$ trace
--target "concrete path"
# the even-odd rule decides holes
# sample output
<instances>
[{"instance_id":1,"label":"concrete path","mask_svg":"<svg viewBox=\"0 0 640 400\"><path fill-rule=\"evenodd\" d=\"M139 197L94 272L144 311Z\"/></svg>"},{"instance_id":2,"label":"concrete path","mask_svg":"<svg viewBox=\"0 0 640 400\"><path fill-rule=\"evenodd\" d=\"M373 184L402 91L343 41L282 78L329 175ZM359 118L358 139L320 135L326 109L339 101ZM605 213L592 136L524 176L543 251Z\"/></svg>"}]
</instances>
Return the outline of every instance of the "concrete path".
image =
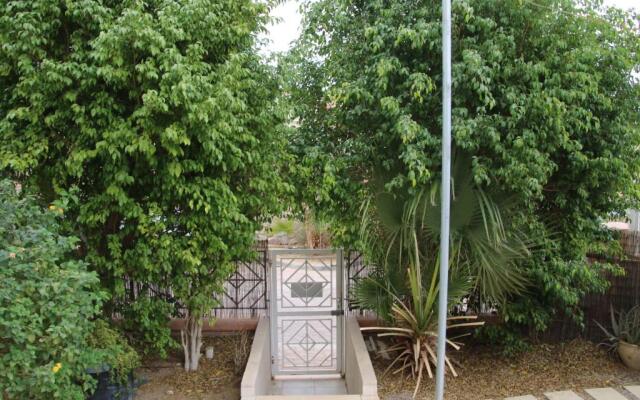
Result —
<instances>
[{"instance_id":1,"label":"concrete path","mask_svg":"<svg viewBox=\"0 0 640 400\"><path fill-rule=\"evenodd\" d=\"M572 391L558 391L545 393L543 397L539 398L530 395L511 397L504 399L507 400L640 400L640 385L634 386L625 386L624 389L601 388L585 389L586 395L579 395Z\"/></svg>"}]
</instances>

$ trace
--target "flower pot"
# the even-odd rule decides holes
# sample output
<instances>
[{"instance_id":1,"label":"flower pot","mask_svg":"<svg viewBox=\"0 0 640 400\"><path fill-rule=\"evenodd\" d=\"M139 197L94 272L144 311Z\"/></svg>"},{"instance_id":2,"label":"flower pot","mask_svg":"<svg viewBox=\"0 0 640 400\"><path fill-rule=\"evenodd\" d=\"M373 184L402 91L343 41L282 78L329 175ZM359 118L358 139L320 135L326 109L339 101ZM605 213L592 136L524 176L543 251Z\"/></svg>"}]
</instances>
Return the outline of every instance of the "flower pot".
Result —
<instances>
[{"instance_id":1,"label":"flower pot","mask_svg":"<svg viewBox=\"0 0 640 400\"><path fill-rule=\"evenodd\" d=\"M640 346L632 344L622 341L620 341L618 345L618 353L621 359L626 366L632 369L636 370L640 370Z\"/></svg>"},{"instance_id":2,"label":"flower pot","mask_svg":"<svg viewBox=\"0 0 640 400\"><path fill-rule=\"evenodd\" d=\"M214 348L213 346L210 346L206 347L206 353L205 351L206 358L210 360L213 359L214 355Z\"/></svg>"},{"instance_id":3,"label":"flower pot","mask_svg":"<svg viewBox=\"0 0 640 400\"><path fill-rule=\"evenodd\" d=\"M86 371L97 380L97 386L95 392L88 397L88 400L131 400L135 399L135 392L140 382L136 382L132 373L129 374L127 382L119 383L112 382L109 365L103 365L99 367L89 369Z\"/></svg>"}]
</instances>

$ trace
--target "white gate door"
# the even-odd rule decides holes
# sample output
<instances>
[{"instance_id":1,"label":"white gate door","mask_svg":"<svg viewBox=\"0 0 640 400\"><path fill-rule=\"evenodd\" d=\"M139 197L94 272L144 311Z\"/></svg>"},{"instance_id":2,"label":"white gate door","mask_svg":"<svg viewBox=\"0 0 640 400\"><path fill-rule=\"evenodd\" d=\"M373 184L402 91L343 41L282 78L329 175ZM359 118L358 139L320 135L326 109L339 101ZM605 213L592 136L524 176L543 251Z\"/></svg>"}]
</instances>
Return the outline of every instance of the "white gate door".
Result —
<instances>
[{"instance_id":1,"label":"white gate door","mask_svg":"<svg viewBox=\"0 0 640 400\"><path fill-rule=\"evenodd\" d=\"M340 374L342 370L343 315L342 294L343 289L342 262L342 250L287 249L270 251L271 267L271 329L272 371L273 375L328 374Z\"/></svg>"}]
</instances>

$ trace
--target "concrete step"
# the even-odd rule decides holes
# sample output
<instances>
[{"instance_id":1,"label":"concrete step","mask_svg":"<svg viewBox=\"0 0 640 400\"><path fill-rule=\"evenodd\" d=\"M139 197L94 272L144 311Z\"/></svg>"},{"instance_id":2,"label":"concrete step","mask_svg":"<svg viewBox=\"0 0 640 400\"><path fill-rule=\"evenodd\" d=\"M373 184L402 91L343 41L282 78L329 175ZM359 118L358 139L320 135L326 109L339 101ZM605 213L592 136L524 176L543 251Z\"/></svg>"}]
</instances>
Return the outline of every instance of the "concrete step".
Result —
<instances>
[{"instance_id":1,"label":"concrete step","mask_svg":"<svg viewBox=\"0 0 640 400\"><path fill-rule=\"evenodd\" d=\"M640 385L624 386L623 394L618 390L611 388L599 388L585 389L585 391L589 400L640 400ZM548 392L543 395L546 400L586 400L586 399L572 391L558 391L554 392ZM504 400L539 400L534 396L528 395L504 398Z\"/></svg>"},{"instance_id":2,"label":"concrete step","mask_svg":"<svg viewBox=\"0 0 640 400\"><path fill-rule=\"evenodd\" d=\"M364 396L358 395L269 395L267 396L256 396L255 399L258 400L362 400Z\"/></svg>"},{"instance_id":3,"label":"concrete step","mask_svg":"<svg viewBox=\"0 0 640 400\"><path fill-rule=\"evenodd\" d=\"M635 385L633 386L625 386L625 389L635 396L639 399L640 399L640 385Z\"/></svg>"},{"instance_id":4,"label":"concrete step","mask_svg":"<svg viewBox=\"0 0 640 400\"><path fill-rule=\"evenodd\" d=\"M584 400L584 399L572 391L558 391L554 392L549 392L544 394L547 399L550 400Z\"/></svg>"},{"instance_id":5,"label":"concrete step","mask_svg":"<svg viewBox=\"0 0 640 400\"><path fill-rule=\"evenodd\" d=\"M617 391L611 388L595 388L593 389L584 389L588 394L596 400L629 400Z\"/></svg>"}]
</instances>

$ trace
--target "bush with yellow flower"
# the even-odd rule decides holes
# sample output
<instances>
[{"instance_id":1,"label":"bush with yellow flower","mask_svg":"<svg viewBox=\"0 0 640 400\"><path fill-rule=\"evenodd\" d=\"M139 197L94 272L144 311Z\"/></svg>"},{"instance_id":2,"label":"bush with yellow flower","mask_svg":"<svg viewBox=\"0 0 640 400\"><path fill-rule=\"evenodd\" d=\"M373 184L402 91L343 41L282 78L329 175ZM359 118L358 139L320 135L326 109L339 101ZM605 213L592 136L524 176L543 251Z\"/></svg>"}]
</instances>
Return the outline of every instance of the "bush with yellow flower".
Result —
<instances>
[{"instance_id":1,"label":"bush with yellow flower","mask_svg":"<svg viewBox=\"0 0 640 400\"><path fill-rule=\"evenodd\" d=\"M59 208L48 210L40 206L41 202L26 190L16 191L14 183L3 179L0 183L0 283L0 383L0 397L12 399L85 399L87 392L92 391L93 381L86 372L87 368L97 362L99 353L89 347L87 340L93 329L92 319L99 313L103 296L97 291L98 279L95 273L87 272L87 265L71 257L78 239L60 234L59 220L63 215Z\"/></svg>"}]
</instances>

